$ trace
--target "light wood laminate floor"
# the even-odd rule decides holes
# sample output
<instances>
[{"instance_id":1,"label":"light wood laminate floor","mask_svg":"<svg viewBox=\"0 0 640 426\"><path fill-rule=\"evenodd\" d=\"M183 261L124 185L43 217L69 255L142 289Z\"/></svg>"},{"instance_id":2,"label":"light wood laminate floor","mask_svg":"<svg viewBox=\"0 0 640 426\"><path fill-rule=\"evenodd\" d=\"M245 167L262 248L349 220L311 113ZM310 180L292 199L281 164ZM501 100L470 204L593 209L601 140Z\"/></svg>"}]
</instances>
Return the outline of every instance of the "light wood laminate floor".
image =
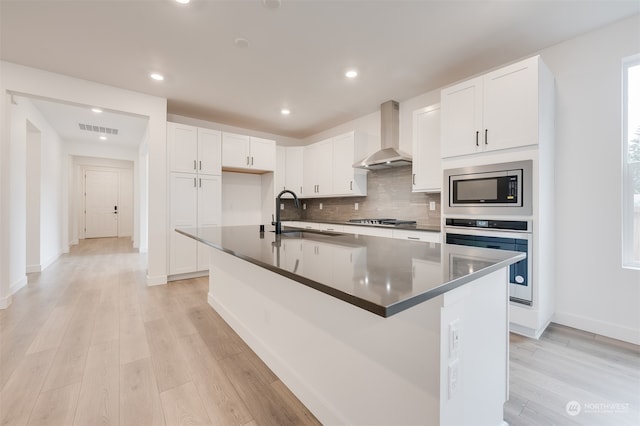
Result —
<instances>
[{"instance_id":1,"label":"light wood laminate floor","mask_svg":"<svg viewBox=\"0 0 640 426\"><path fill-rule=\"evenodd\" d=\"M274 425L319 424L315 418L207 304L208 279L202 278L174 282L165 286L147 287L145 283L145 256L132 251L130 239L86 239L40 274L30 274L28 286L17 293L10 308L0 311L0 425ZM587 425L640 424L640 352L638 347L553 324L539 341L511 335L510 401L505 405L505 419L512 425L582 424ZM575 400L582 411L573 417L567 413L566 404Z\"/></svg>"}]
</instances>

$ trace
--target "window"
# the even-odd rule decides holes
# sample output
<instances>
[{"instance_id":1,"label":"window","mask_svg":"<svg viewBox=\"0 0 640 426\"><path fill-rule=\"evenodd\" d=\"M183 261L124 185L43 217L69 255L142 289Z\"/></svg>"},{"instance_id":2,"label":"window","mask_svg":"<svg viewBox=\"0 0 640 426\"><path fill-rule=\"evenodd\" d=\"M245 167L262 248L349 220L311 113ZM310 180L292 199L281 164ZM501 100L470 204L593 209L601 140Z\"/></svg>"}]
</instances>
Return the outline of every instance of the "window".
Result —
<instances>
[{"instance_id":1,"label":"window","mask_svg":"<svg viewBox=\"0 0 640 426\"><path fill-rule=\"evenodd\" d=\"M637 55L623 62L623 198L623 266L634 268L640 268L640 55Z\"/></svg>"}]
</instances>

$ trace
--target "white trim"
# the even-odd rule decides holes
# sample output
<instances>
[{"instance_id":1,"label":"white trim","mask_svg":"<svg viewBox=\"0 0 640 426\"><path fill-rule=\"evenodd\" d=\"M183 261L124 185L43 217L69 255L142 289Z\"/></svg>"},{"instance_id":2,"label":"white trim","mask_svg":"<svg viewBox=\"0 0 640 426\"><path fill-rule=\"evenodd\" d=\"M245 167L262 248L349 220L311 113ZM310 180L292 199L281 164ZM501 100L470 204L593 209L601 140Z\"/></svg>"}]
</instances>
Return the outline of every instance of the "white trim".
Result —
<instances>
[{"instance_id":1,"label":"white trim","mask_svg":"<svg viewBox=\"0 0 640 426\"><path fill-rule=\"evenodd\" d=\"M638 329L624 326L605 321L595 320L594 319L578 315L556 312L552 322L615 339L638 345L640 345L640 333Z\"/></svg>"},{"instance_id":2,"label":"white trim","mask_svg":"<svg viewBox=\"0 0 640 426\"><path fill-rule=\"evenodd\" d=\"M41 264L35 264L33 265L26 265L26 273L38 273L42 271L43 269Z\"/></svg>"},{"instance_id":3,"label":"white trim","mask_svg":"<svg viewBox=\"0 0 640 426\"><path fill-rule=\"evenodd\" d=\"M166 275L152 276L147 275L146 279L147 283L147 286L151 286L162 285L167 284L167 277Z\"/></svg>"},{"instance_id":4,"label":"white trim","mask_svg":"<svg viewBox=\"0 0 640 426\"><path fill-rule=\"evenodd\" d=\"M622 144L622 172L621 176L622 186L622 204L621 208L622 214L621 226L622 238L622 267L632 269L640 269L640 259L634 258L635 244L635 236L640 230L635 228L634 224L635 220L634 193L630 169L629 152L629 141L631 137L628 132L628 96L630 92L628 86L628 68L640 66L640 54L636 54L622 60Z\"/></svg>"},{"instance_id":5,"label":"white trim","mask_svg":"<svg viewBox=\"0 0 640 426\"><path fill-rule=\"evenodd\" d=\"M8 308L11 305L12 301L12 296L10 295L7 296L2 298L0 298L0 310Z\"/></svg>"}]
</instances>

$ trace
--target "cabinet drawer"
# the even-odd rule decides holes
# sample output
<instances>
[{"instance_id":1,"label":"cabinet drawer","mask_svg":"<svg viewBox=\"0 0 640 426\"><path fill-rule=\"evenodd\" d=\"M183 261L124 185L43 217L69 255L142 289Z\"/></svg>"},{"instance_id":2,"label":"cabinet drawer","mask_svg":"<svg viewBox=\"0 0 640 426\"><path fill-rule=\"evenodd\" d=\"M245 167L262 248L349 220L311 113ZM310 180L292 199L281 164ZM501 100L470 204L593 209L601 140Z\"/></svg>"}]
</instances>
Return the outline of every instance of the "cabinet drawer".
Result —
<instances>
[{"instance_id":1,"label":"cabinet drawer","mask_svg":"<svg viewBox=\"0 0 640 426\"><path fill-rule=\"evenodd\" d=\"M419 241L439 243L441 240L441 233L437 232L422 231L406 230L399 230L393 229L393 238Z\"/></svg>"},{"instance_id":2,"label":"cabinet drawer","mask_svg":"<svg viewBox=\"0 0 640 426\"><path fill-rule=\"evenodd\" d=\"M329 224L323 223L319 223L319 228L320 230L338 232L343 232L344 230L344 226L342 225Z\"/></svg>"}]
</instances>

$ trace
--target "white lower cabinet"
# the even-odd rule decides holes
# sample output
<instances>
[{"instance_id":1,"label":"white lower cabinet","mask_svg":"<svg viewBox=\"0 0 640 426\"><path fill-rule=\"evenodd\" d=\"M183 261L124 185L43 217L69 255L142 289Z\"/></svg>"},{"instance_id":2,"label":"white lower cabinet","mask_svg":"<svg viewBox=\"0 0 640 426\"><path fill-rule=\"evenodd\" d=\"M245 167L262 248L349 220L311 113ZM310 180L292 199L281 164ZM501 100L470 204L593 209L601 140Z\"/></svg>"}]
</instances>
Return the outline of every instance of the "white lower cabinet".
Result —
<instances>
[{"instance_id":1,"label":"white lower cabinet","mask_svg":"<svg viewBox=\"0 0 640 426\"><path fill-rule=\"evenodd\" d=\"M169 275L176 275L208 270L208 248L192 239L175 232L176 228L186 228L216 226L221 225L221 176L213 175L200 175L188 173L170 173L170 182Z\"/></svg>"}]
</instances>

